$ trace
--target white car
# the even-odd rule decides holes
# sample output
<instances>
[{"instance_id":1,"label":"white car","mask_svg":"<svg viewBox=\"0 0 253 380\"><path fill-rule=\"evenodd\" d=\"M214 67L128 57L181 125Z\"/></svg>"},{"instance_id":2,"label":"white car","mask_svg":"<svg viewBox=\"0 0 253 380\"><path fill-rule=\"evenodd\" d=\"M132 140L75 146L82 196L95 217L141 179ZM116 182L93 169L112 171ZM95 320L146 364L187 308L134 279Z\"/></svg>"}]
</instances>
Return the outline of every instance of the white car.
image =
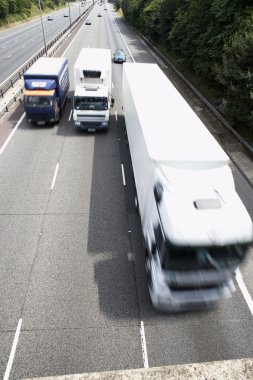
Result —
<instances>
[{"instance_id":1,"label":"white car","mask_svg":"<svg viewBox=\"0 0 253 380\"><path fill-rule=\"evenodd\" d=\"M53 15L48 15L47 18L48 21L52 21L53 19Z\"/></svg>"}]
</instances>

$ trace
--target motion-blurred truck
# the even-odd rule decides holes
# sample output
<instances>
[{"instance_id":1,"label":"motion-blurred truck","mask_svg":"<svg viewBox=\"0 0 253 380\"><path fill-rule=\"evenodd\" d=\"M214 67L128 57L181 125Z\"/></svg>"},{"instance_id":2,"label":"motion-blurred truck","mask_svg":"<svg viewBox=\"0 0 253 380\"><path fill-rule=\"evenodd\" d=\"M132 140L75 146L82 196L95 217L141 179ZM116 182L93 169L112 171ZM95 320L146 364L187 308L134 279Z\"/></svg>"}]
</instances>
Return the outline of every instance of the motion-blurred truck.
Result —
<instances>
[{"instance_id":1,"label":"motion-blurred truck","mask_svg":"<svg viewBox=\"0 0 253 380\"><path fill-rule=\"evenodd\" d=\"M156 64L142 63L123 63L123 86L122 91L123 109L136 189L135 203L140 215L146 251L146 266L150 297L155 308L166 311L179 311L213 306L223 299L230 297L235 289L233 280L235 271L244 259L248 248L252 241L253 236L251 219L235 189L233 177L229 164L229 158L189 105Z\"/></svg>"}]
</instances>

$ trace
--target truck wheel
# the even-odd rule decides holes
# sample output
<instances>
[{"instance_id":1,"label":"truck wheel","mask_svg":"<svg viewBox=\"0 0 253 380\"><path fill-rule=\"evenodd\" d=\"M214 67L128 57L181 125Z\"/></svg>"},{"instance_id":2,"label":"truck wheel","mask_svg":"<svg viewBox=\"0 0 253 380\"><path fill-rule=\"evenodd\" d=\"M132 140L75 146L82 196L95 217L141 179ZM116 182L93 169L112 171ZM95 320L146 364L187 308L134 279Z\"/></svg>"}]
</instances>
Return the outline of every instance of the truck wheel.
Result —
<instances>
[{"instance_id":1,"label":"truck wheel","mask_svg":"<svg viewBox=\"0 0 253 380\"><path fill-rule=\"evenodd\" d=\"M134 187L134 202L135 208L137 213L139 214L139 205L138 198L136 190L136 187Z\"/></svg>"},{"instance_id":2,"label":"truck wheel","mask_svg":"<svg viewBox=\"0 0 253 380\"><path fill-rule=\"evenodd\" d=\"M129 143L127 133L126 126L124 130L124 131L126 143L126 144L129 149Z\"/></svg>"},{"instance_id":3,"label":"truck wheel","mask_svg":"<svg viewBox=\"0 0 253 380\"><path fill-rule=\"evenodd\" d=\"M136 211L139 215L139 206L138 201L137 194L135 194L134 201Z\"/></svg>"}]
</instances>

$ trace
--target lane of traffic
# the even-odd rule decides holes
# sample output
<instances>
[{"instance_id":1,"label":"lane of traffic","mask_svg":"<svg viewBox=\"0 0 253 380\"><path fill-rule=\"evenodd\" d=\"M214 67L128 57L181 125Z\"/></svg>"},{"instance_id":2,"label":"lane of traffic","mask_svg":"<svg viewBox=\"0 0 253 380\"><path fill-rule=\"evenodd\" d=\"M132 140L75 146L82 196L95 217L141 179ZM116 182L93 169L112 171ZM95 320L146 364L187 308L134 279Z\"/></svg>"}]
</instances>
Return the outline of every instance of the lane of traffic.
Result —
<instances>
[{"instance_id":1,"label":"lane of traffic","mask_svg":"<svg viewBox=\"0 0 253 380\"><path fill-rule=\"evenodd\" d=\"M214 360L220 357L228 359L237 357L250 356L252 352L252 346L249 339L252 323L249 310L238 288L236 295L230 300L221 305L220 309L205 313L196 313L193 318L192 312L175 318L176 325L166 330L167 322L169 327L172 319L168 316L164 316L165 326L161 328L159 320L159 314L156 323L150 321L150 311L148 307L149 303L145 302L140 304L142 318L144 321L148 351L149 355L149 362L154 366L175 363L179 363L185 361L191 361ZM188 335L196 341L195 346L191 344L184 346L184 355L181 355L182 347L182 340L184 335ZM143 286L142 277L139 282L137 275L138 287L140 293L139 300L143 294L144 300L148 298ZM194 338L191 331L193 325L195 330L199 322L201 326L201 334L198 334L198 339ZM136 262L140 261L140 267L144 267L144 251L142 259L139 252L136 249ZM240 331L240 344L235 344L234 337L235 331ZM212 349L203 349L206 345L207 337L212 343ZM133 217L133 224L131 230L135 230L136 222L136 216L131 214L130 221ZM217 327L215 322L211 324L208 315L212 314L212 321L222 321L222 323ZM223 336L227 338L228 347L220 340ZM142 48L135 42L134 48L139 51ZM168 348L165 342L173 342L173 352L170 344ZM129 200L130 210L133 208L133 204ZM184 332L181 336L180 334L181 326ZM243 332L245 327L248 333ZM133 188L130 193L133 195ZM202 346L200 351L198 346ZM129 177L126 178L128 183ZM122 137L124 135L122 130ZM129 168L128 172L131 173ZM127 162L125 167L127 168Z\"/></svg>"},{"instance_id":2,"label":"lane of traffic","mask_svg":"<svg viewBox=\"0 0 253 380\"><path fill-rule=\"evenodd\" d=\"M138 309L135 296L136 292L132 264L128 257L129 247L129 239L124 204L124 194L119 191L122 183L120 167L118 163L118 148L117 131L114 125L107 135L80 135L69 121L70 103L64 113L53 144L57 141L57 137L64 140L60 156L54 161L60 163L58 174L45 214L36 257L23 311L23 326L12 374L14 378L48 373L53 374L89 370L115 368L131 368L133 364L137 367L141 367L142 359L139 337ZM79 41L73 44L71 55L85 43L85 37L81 35ZM28 348L35 347L33 352ZM129 350L129 356L124 354ZM42 332L41 327L47 329Z\"/></svg>"},{"instance_id":3,"label":"lane of traffic","mask_svg":"<svg viewBox=\"0 0 253 380\"><path fill-rule=\"evenodd\" d=\"M28 60L35 53L44 46L44 41L43 32L40 19L36 21L32 21L30 26L24 25L19 27L18 30L6 32L0 35L0 48L2 52L0 60L1 67L0 82L1 83ZM64 8L66 9L55 12L54 20L50 21L47 20L47 16L43 18L43 25L46 43L56 36L59 32L69 25L70 19L62 16L68 11L68 8ZM86 7L81 7L81 12L78 4L71 4L70 13L72 23L81 14L85 12L91 4L87 2ZM39 36L33 42L32 36Z\"/></svg>"}]
</instances>

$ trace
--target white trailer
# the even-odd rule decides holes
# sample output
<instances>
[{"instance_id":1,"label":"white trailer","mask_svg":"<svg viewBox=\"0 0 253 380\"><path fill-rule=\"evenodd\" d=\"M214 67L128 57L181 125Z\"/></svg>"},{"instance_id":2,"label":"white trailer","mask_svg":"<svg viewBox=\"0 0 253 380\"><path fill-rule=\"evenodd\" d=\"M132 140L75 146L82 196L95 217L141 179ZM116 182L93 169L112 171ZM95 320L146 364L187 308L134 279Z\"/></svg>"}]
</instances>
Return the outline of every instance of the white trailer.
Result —
<instances>
[{"instance_id":1,"label":"white trailer","mask_svg":"<svg viewBox=\"0 0 253 380\"><path fill-rule=\"evenodd\" d=\"M110 49L90 48L82 48L74 66L74 102L73 117L76 127L79 128L90 131L99 130L107 130L109 126L110 109L114 102L111 94L112 84L112 61Z\"/></svg>"},{"instance_id":2,"label":"white trailer","mask_svg":"<svg viewBox=\"0 0 253 380\"><path fill-rule=\"evenodd\" d=\"M147 253L146 263L150 296L155 308L170 311L178 311L214 305L222 299L230 297L235 288L233 283L234 271L243 260L253 237L251 218L235 190L233 177L229 164L229 158L192 109L156 64L124 63L122 91L123 109L136 188L136 196Z\"/></svg>"}]
</instances>

